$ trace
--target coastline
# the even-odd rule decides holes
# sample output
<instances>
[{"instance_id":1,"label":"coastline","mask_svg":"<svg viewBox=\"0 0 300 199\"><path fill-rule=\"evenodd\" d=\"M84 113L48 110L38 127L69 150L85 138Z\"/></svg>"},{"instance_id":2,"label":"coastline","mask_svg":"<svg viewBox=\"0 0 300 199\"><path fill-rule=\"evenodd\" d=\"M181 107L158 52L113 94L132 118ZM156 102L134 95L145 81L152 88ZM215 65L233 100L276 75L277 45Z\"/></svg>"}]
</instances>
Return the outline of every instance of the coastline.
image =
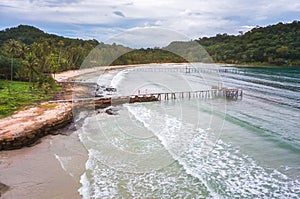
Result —
<instances>
[{"instance_id":1,"label":"coastline","mask_svg":"<svg viewBox=\"0 0 300 199\"><path fill-rule=\"evenodd\" d=\"M13 115L0 120L0 141L1 145L0 154L0 198L52 198L80 198L82 197L78 191L81 186L80 178L85 169L85 164L88 157L88 153L80 141L74 128L63 127L69 124L73 119L72 114L73 108L72 103L50 104L46 102L32 108L18 111ZM55 75L55 79L59 83L83 74L92 73L98 70L103 70L103 66L95 68L72 71L68 71ZM72 163L76 162L76 168L72 166L70 170L63 165L64 158L72 158ZM52 131L62 128L70 136L60 135L51 136ZM70 97L74 88L72 88L59 97ZM122 66L110 67L109 70L127 68L131 66ZM16 149L14 150L2 150L4 149ZM38 140L42 141L35 145ZM33 145L35 147L24 147Z\"/></svg>"},{"instance_id":2,"label":"coastline","mask_svg":"<svg viewBox=\"0 0 300 199\"><path fill-rule=\"evenodd\" d=\"M48 101L31 108L15 112L14 114L8 117L0 119L0 150L6 150L19 149L23 147L32 145L42 137L52 133L54 131L64 127L72 122L73 118L73 114L72 114L74 106L73 102L55 103L50 103ZM121 66L98 67L76 70L66 71L59 74L52 75L58 83L62 83L68 81L68 80L84 74L94 73L97 71L103 72L112 70L123 69L133 67L138 67L142 65L119 65ZM65 89L61 95L58 99L72 98L72 92L76 89L83 89L81 88L75 88L69 85L69 88Z\"/></svg>"},{"instance_id":3,"label":"coastline","mask_svg":"<svg viewBox=\"0 0 300 199\"><path fill-rule=\"evenodd\" d=\"M32 144L42 137L49 134L52 132L65 126L72 122L73 118L72 114L73 106L72 102L67 103L51 104L48 102L44 102L37 106L29 109L18 111L11 116L0 119L0 151L5 150L18 149ZM110 66L103 66L73 70L65 71L61 73L51 75L60 85L69 81L71 83L77 77L86 74L93 74L96 72L104 73L111 70L114 70L146 66L177 65L184 65L188 63L153 63L149 64L124 65ZM64 90L62 95L57 99L67 99L72 97L72 93L74 88L69 86L68 90ZM204 64L218 66L246 67L250 65L243 65L219 63L206 63Z\"/></svg>"},{"instance_id":4,"label":"coastline","mask_svg":"<svg viewBox=\"0 0 300 199\"><path fill-rule=\"evenodd\" d=\"M52 136L46 136L42 138L42 142L30 148L26 147L19 150L0 151L0 187L2 183L10 188L4 187L3 192L0 189L0 198L49 198L82 198L77 190L81 187L80 181L80 177L84 171L87 158L87 152L78 139L78 134L75 132L67 137L62 135ZM61 76L60 82L66 81L69 78L75 78L79 75L90 73L100 70L99 67L86 70L86 73L78 71L66 71ZM61 163L66 159L67 161L70 156L72 160L76 158L77 167L76 171L71 171ZM122 69L141 66L142 65L123 65L110 68L105 70ZM47 103L41 105L41 107L35 107L31 109L38 108L46 109L44 113L51 111L54 107L48 107ZM32 120L35 115L31 115L27 120ZM13 114L12 119L23 118L14 116ZM20 124L20 121L13 124L15 125ZM160 65L162 64L154 64L151 66ZM142 66L148 65L150 64L143 64ZM219 65L226 66L223 63ZM212 63L213 66L218 64ZM71 146L76 146L73 148L69 147ZM235 66L233 65L226 65L227 66ZM179 65L179 63L175 63L174 64ZM59 107L59 105L54 106Z\"/></svg>"}]
</instances>

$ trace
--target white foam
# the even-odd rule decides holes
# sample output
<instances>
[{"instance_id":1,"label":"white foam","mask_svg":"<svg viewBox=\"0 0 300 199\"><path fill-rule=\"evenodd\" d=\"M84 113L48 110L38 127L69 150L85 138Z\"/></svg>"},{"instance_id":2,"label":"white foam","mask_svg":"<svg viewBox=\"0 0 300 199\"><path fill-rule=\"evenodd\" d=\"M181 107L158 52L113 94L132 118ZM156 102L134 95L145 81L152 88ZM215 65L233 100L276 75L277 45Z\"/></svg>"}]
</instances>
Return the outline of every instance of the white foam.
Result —
<instances>
[{"instance_id":1,"label":"white foam","mask_svg":"<svg viewBox=\"0 0 300 199\"><path fill-rule=\"evenodd\" d=\"M110 85L115 88L119 88L119 85L121 81L125 78L126 72L127 71L121 71L117 73L112 79Z\"/></svg>"},{"instance_id":2,"label":"white foam","mask_svg":"<svg viewBox=\"0 0 300 199\"><path fill-rule=\"evenodd\" d=\"M98 162L96 158L91 155L89 159L89 166L93 166L82 176L81 182L84 186L80 190L81 195L85 196L82 198L175 198L203 198L207 197L204 191L203 195L201 188L203 184L185 173L182 169L177 167L177 165L173 164L164 170L157 170L150 173L141 173L139 174L127 172L120 172L105 166Z\"/></svg>"},{"instance_id":3,"label":"white foam","mask_svg":"<svg viewBox=\"0 0 300 199\"><path fill-rule=\"evenodd\" d=\"M276 170L266 169L258 165L251 157L241 154L239 150L234 148L220 140L216 143L209 143L207 131L200 130L203 132L192 137L190 133L192 129L186 123L182 123L178 119L165 115L161 115L141 105L126 105L130 113L134 115L138 121L142 122L146 128L152 131L160 139L162 143L172 156L185 168L186 172L194 176L203 181L213 196L217 198L222 197L232 197L237 196L245 198L262 197L275 197L279 194L284 197L289 198L296 198L300 196L300 182L292 179ZM208 146L211 150L211 144L215 145L212 151L205 157L203 154L203 149ZM187 145L187 140L191 139Z\"/></svg>"},{"instance_id":4,"label":"white foam","mask_svg":"<svg viewBox=\"0 0 300 199\"><path fill-rule=\"evenodd\" d=\"M216 147L210 154L208 158L204 161L199 157L197 149L192 153L187 153L180 162L185 164L185 168L187 168L196 176L201 176L208 181L208 184L214 184L214 190L223 196L232 197L236 195L243 198L251 198L259 196L274 198L276 193L280 193L282 197L296 196L299 195L299 182L291 179L276 170L268 169L268 170L260 166L253 160L247 156L243 155L237 150L219 140L217 145L222 147ZM198 163L202 160L202 164Z\"/></svg>"},{"instance_id":5,"label":"white foam","mask_svg":"<svg viewBox=\"0 0 300 199\"><path fill-rule=\"evenodd\" d=\"M99 156L103 155L102 151L99 151L99 148L93 148L85 132L81 132L80 139L87 145L85 146L90 147L88 151L89 157L86 163L86 170L85 174L81 176L81 180L82 186L79 191L83 198L156 198L181 198L191 196L188 198L203 198L207 197L207 192L202 182L197 180L193 177L182 171L182 167L177 164L166 165L166 168L159 170L153 170L152 172L136 173L130 171L128 172L124 172L114 169L109 165L105 165ZM176 131L181 128L180 120L178 121L173 118L165 118L168 122L169 127L174 126L170 131ZM87 118L82 128L88 128L88 123L93 122L92 118ZM168 128L164 128L166 134ZM149 111L149 116L151 116L151 111ZM94 134L91 130L90 134ZM175 135L172 139L176 139ZM153 118L149 117L150 121ZM169 132L168 135L172 135Z\"/></svg>"},{"instance_id":6,"label":"white foam","mask_svg":"<svg viewBox=\"0 0 300 199\"><path fill-rule=\"evenodd\" d=\"M218 198L220 197L212 190L210 188L202 178L203 177L199 175L195 175L191 170L189 170L185 163L181 161L181 156L186 152L190 150L189 146L193 135L189 134L193 131L201 134L201 136L206 137L205 130L200 128L195 129L191 129L192 124L184 124L176 118L166 115L162 117L158 114L157 114L152 110L148 109L141 105L123 105L128 108L129 112L135 116L137 120L144 124L144 126L153 132L161 141L164 146L169 152L175 160L176 160L182 165L183 165L187 173L193 176L198 178L201 182L205 184L209 191L211 196L211 197Z\"/></svg>"},{"instance_id":7,"label":"white foam","mask_svg":"<svg viewBox=\"0 0 300 199\"><path fill-rule=\"evenodd\" d=\"M83 173L80 179L80 183L82 184L82 187L78 189L78 191L82 197L84 199L88 199L92 198L90 196L90 184L86 174L85 172L84 175Z\"/></svg>"}]
</instances>

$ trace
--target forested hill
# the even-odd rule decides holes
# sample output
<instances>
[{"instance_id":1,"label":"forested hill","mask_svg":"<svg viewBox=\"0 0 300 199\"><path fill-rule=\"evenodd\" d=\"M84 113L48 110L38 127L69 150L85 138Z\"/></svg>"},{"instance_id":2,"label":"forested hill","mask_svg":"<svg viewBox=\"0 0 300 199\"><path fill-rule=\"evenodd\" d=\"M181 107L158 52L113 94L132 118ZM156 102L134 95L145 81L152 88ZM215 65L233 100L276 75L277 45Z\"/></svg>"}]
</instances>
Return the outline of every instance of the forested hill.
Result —
<instances>
[{"instance_id":1,"label":"forested hill","mask_svg":"<svg viewBox=\"0 0 300 199\"><path fill-rule=\"evenodd\" d=\"M100 43L96 40L87 40L66 38L61 36L46 33L39 29L32 26L20 25L18 27L10 28L0 31L0 79L5 79L39 81L44 81L48 73L55 73L67 70L78 69L89 54L93 50L93 56L91 61L97 60L97 63L90 62L96 65L101 65L110 64L108 57L115 57L130 50L130 48L114 44L112 45ZM97 46L96 50L93 49Z\"/></svg>"},{"instance_id":2,"label":"forested hill","mask_svg":"<svg viewBox=\"0 0 300 199\"><path fill-rule=\"evenodd\" d=\"M67 38L53 34L49 34L35 27L26 25L19 25L18 27L8 28L4 30L0 31L0 47L4 45L8 40L12 39L25 44L27 45L31 45L35 42L40 42L47 39L53 41L60 42L58 41L63 41L65 46L66 45L83 45L86 43L88 43L94 46L98 44L98 40L89 40L75 39Z\"/></svg>"},{"instance_id":3,"label":"forested hill","mask_svg":"<svg viewBox=\"0 0 300 199\"><path fill-rule=\"evenodd\" d=\"M295 21L292 23L286 23L288 24L279 23L275 25L271 25L266 27L257 27L246 33L236 36L224 34L220 34L209 38L205 37L195 40L199 43L207 50L215 62L220 62L238 64L248 63L259 64L286 65L300 65L300 21Z\"/></svg>"},{"instance_id":4,"label":"forested hill","mask_svg":"<svg viewBox=\"0 0 300 199\"><path fill-rule=\"evenodd\" d=\"M43 74L54 73L66 70L74 69L78 69L85 59L90 65L106 65L115 60L112 64L129 64L173 62L183 62L187 61L198 62L215 62L239 64L290 65L300 65L300 21L295 21L292 23L271 25L266 27L257 27L248 32L236 36L225 34L218 34L213 37L205 37L189 42L173 42L165 48L157 48L137 49L132 51L130 48L114 44L112 45L100 43L96 40L91 40L73 39L46 33L39 29L32 26L22 25L0 31L0 78L10 79L27 80L31 78L36 79L44 79L42 78L37 78ZM204 48L199 48L197 44L198 42ZM10 77L13 71L13 78ZM10 67L13 62L13 68ZM207 54L204 49L209 53Z\"/></svg>"}]
</instances>

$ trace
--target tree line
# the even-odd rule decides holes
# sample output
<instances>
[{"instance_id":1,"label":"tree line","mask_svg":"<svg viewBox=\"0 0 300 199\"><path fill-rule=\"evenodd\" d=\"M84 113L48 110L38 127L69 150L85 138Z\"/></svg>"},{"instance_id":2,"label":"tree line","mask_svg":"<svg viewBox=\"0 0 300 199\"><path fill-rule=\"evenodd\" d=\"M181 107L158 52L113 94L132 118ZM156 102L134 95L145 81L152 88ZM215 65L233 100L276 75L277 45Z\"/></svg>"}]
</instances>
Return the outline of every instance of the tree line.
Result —
<instances>
[{"instance_id":1,"label":"tree line","mask_svg":"<svg viewBox=\"0 0 300 199\"><path fill-rule=\"evenodd\" d=\"M285 24L281 23L264 27L256 27L249 31L236 36L225 34L218 34L213 37L204 37L193 41L183 42L173 42L169 45L163 48L132 49L121 45L100 43L96 40L90 40L72 39L46 33L32 26L21 25L17 27L6 29L0 32L0 79L17 80L32 82L36 82L38 86L54 81L49 76L50 73L55 73L67 70L78 69L85 60L84 66L118 65L125 64L139 64L152 63L181 62L191 61L231 63L236 64L259 64L282 65L300 65L300 21L293 21L295 22Z\"/></svg>"},{"instance_id":2,"label":"tree line","mask_svg":"<svg viewBox=\"0 0 300 199\"><path fill-rule=\"evenodd\" d=\"M212 37L205 37L190 41L177 41L171 42L168 46L161 48L136 49L123 55L113 62L113 64L134 64L174 62L211 62L237 64L273 65L289 65L300 66L300 21L295 21L291 23L279 23L275 25L270 25L266 27L256 27L245 33L242 32L238 35L218 34Z\"/></svg>"},{"instance_id":3,"label":"tree line","mask_svg":"<svg viewBox=\"0 0 300 199\"><path fill-rule=\"evenodd\" d=\"M26 81L39 88L45 87L46 90L53 85L54 81L50 74L57 73L66 70L77 69L81 64L91 49L92 49L99 44L96 40L90 40L86 41L78 39L71 39L45 33L34 27L21 25L17 27L5 30L0 32L0 79L13 80Z\"/></svg>"},{"instance_id":4,"label":"tree line","mask_svg":"<svg viewBox=\"0 0 300 199\"><path fill-rule=\"evenodd\" d=\"M128 52L122 55L113 61L111 65L122 65L137 64L158 63L179 63L186 62L186 60L182 57L170 51L168 51L158 48L148 48L146 49L142 48L140 49L136 49Z\"/></svg>"},{"instance_id":5,"label":"tree line","mask_svg":"<svg viewBox=\"0 0 300 199\"><path fill-rule=\"evenodd\" d=\"M240 35L235 36L226 34L218 34L213 37L205 37L195 40L204 47L215 62L238 64L258 64L281 65L300 65L300 21L294 21L294 22L285 24L283 23L279 23L275 25L271 25L266 27L256 27L245 33L240 32Z\"/></svg>"}]
</instances>

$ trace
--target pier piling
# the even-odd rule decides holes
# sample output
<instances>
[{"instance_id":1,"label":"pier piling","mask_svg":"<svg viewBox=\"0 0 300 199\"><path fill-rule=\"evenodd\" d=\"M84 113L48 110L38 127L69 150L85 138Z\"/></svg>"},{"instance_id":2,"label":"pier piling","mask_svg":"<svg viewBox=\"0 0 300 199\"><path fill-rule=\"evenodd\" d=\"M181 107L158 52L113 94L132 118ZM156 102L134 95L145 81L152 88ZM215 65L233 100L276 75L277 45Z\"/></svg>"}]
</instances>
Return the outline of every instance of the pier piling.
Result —
<instances>
[{"instance_id":1,"label":"pier piling","mask_svg":"<svg viewBox=\"0 0 300 199\"><path fill-rule=\"evenodd\" d=\"M186 97L190 100L190 99L195 98L202 99L206 99L223 98L235 100L242 98L244 92L240 89L232 88L223 88L219 89L199 90L194 91L176 92L165 92L159 93L141 94L125 96L115 97L104 97L82 98L76 98L65 100L60 100L50 101L50 103L63 103L67 102L82 103L90 103L94 102L96 104L106 105L117 104L132 103L141 102L162 101L182 99Z\"/></svg>"}]
</instances>

